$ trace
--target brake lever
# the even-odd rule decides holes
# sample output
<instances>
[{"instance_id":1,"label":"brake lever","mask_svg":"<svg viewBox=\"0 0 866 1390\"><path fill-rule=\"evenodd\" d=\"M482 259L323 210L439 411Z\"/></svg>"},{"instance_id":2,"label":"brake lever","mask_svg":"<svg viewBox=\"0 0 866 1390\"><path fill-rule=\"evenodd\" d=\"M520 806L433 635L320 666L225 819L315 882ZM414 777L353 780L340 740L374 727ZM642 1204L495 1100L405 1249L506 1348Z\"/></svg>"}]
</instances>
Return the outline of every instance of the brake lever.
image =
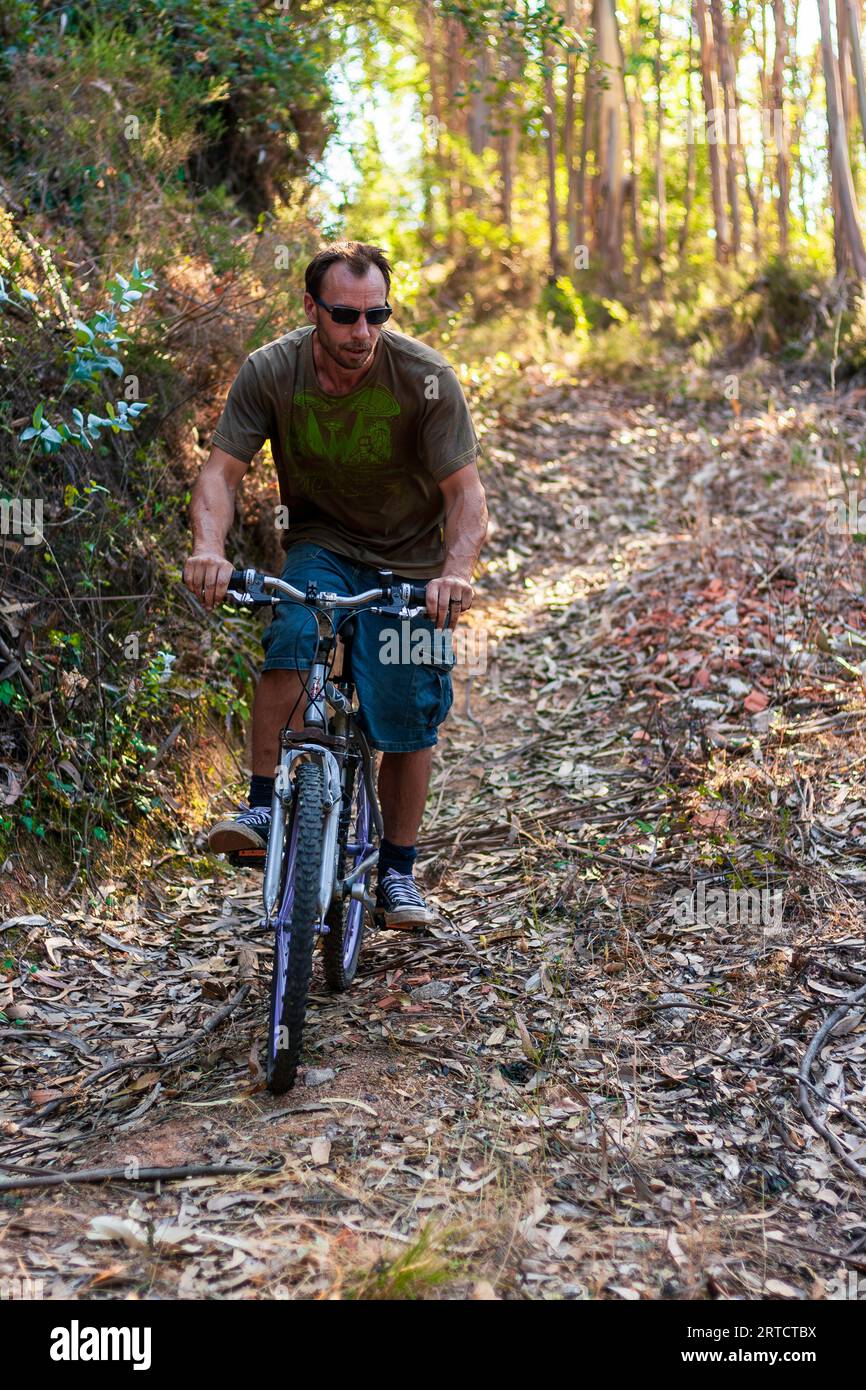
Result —
<instances>
[{"instance_id":1,"label":"brake lever","mask_svg":"<svg viewBox=\"0 0 866 1390\"><path fill-rule=\"evenodd\" d=\"M396 601L390 605L371 606L367 611L378 614L381 614L403 618L411 618L426 610L420 607L408 607L401 602Z\"/></svg>"},{"instance_id":2,"label":"brake lever","mask_svg":"<svg viewBox=\"0 0 866 1390\"><path fill-rule=\"evenodd\" d=\"M227 589L225 597L230 598L238 604L244 606L276 606L280 601L278 597L267 592L261 584L256 584L251 589L244 592L240 592L231 588Z\"/></svg>"},{"instance_id":3,"label":"brake lever","mask_svg":"<svg viewBox=\"0 0 866 1390\"><path fill-rule=\"evenodd\" d=\"M371 607L368 611L375 613L398 617L403 619L411 618L420 614L426 614L426 607L401 607L396 604L388 606L381 606ZM449 629L451 622L451 608L446 611L445 619L442 631Z\"/></svg>"}]
</instances>

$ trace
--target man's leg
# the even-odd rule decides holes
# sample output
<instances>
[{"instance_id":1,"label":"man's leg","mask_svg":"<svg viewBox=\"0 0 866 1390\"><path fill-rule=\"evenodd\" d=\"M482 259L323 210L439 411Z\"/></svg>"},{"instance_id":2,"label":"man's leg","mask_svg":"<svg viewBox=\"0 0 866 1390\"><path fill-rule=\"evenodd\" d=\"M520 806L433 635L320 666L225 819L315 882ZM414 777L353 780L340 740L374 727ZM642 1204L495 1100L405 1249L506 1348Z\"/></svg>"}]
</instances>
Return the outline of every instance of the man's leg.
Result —
<instances>
[{"instance_id":1,"label":"man's leg","mask_svg":"<svg viewBox=\"0 0 866 1390\"><path fill-rule=\"evenodd\" d=\"M308 673L282 669L273 669L262 673L255 692L252 717L252 778L249 797L249 809L243 809L236 815L220 821L211 828L208 837L209 846L216 853L235 853L263 856L270 824L270 811L275 775L279 754L279 737L291 714L290 726L294 729L302 729L305 704L303 683Z\"/></svg>"},{"instance_id":2,"label":"man's leg","mask_svg":"<svg viewBox=\"0 0 866 1390\"><path fill-rule=\"evenodd\" d=\"M254 775L273 779L279 755L279 736L293 710L290 726L293 730L302 730L305 701L303 683L308 677L308 672L274 669L262 673L255 692L252 715L252 770Z\"/></svg>"},{"instance_id":3,"label":"man's leg","mask_svg":"<svg viewBox=\"0 0 866 1390\"><path fill-rule=\"evenodd\" d=\"M378 781L378 791L383 817L385 837L395 845L415 846L425 807L431 772L434 749L430 747L415 751L398 753L386 752L382 753Z\"/></svg>"},{"instance_id":4,"label":"man's leg","mask_svg":"<svg viewBox=\"0 0 866 1390\"><path fill-rule=\"evenodd\" d=\"M384 824L384 836L381 844L377 874L377 902L386 925L411 927L436 921L437 912L427 907L412 878L416 851L416 842L426 802L434 750L429 747L411 752L382 752L378 788Z\"/></svg>"}]
</instances>

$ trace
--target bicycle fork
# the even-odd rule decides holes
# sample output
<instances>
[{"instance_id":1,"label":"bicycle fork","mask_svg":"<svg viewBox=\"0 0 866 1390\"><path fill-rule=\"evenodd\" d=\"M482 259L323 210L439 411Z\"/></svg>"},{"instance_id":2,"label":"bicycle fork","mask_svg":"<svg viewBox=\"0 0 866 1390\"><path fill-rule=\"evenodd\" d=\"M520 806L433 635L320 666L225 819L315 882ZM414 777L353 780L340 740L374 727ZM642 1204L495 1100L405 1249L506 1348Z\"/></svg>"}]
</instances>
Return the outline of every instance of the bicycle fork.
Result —
<instances>
[{"instance_id":1,"label":"bicycle fork","mask_svg":"<svg viewBox=\"0 0 866 1390\"><path fill-rule=\"evenodd\" d=\"M274 787L271 809L271 824L263 880L263 902L266 925L271 925L283 887L282 878L285 832L290 815L292 798L295 793L291 774L294 760L305 755L318 763L322 770L324 824L318 900L316 932L323 933L328 930L324 920L330 906L336 885L336 854L342 796L342 783L339 763L331 751L316 744L300 744L282 751Z\"/></svg>"}]
</instances>

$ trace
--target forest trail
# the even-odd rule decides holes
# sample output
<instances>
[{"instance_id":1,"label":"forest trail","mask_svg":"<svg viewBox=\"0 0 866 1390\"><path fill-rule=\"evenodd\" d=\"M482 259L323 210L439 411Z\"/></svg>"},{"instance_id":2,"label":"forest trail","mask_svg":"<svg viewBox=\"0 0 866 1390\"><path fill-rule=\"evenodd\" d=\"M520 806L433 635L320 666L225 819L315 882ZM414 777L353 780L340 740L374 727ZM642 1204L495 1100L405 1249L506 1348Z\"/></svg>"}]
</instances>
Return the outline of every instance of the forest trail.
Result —
<instances>
[{"instance_id":1,"label":"forest trail","mask_svg":"<svg viewBox=\"0 0 866 1390\"><path fill-rule=\"evenodd\" d=\"M12 926L31 968L6 981L17 1020L2 1026L5 1085L0 1162L50 1169L127 1168L125 1180L0 1194L0 1275L44 1277L46 1296L616 1298L821 1297L866 1284L866 1228L861 1182L806 1122L797 1104L797 1067L821 1023L866 973L863 637L863 554L826 526L826 493L864 420L861 409L799 388L754 408L727 400L664 406L613 385L537 380L487 439L485 477L493 525L467 626L487 670L457 681L420 841L419 876L444 915L441 927L423 935L382 931L369 938L354 990L334 997L313 986L301 1085L279 1099L264 1091L260 1065L270 967L268 941L258 933L259 879L190 870L179 857L152 866L147 884L115 884L103 914L64 912ZM854 1151L866 1125L866 1046L851 1013L818 1059L812 1079L826 1090L839 1143ZM195 1163L281 1167L275 1171L136 1182L139 1169ZM735 921L731 903L759 904L761 920ZM712 888L725 894L721 921L705 909ZM705 910L686 910L700 880ZM123 1065L91 1081L113 1058Z\"/></svg>"}]
</instances>

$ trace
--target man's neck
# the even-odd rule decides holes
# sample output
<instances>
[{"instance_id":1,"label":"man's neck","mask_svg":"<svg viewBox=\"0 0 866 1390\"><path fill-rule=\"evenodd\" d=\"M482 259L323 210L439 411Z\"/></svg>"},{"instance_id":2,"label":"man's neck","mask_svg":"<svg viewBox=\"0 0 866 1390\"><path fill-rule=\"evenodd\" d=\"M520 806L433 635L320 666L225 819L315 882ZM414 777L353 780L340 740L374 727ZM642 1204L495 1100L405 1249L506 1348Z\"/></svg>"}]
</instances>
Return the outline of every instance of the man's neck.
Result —
<instances>
[{"instance_id":1,"label":"man's neck","mask_svg":"<svg viewBox=\"0 0 866 1390\"><path fill-rule=\"evenodd\" d=\"M380 339L377 341L371 354L362 368L352 370L344 369L328 354L322 348L315 328L312 335L312 352L315 373L320 387L328 393L335 395L345 395L354 391L370 371L377 360Z\"/></svg>"}]
</instances>

